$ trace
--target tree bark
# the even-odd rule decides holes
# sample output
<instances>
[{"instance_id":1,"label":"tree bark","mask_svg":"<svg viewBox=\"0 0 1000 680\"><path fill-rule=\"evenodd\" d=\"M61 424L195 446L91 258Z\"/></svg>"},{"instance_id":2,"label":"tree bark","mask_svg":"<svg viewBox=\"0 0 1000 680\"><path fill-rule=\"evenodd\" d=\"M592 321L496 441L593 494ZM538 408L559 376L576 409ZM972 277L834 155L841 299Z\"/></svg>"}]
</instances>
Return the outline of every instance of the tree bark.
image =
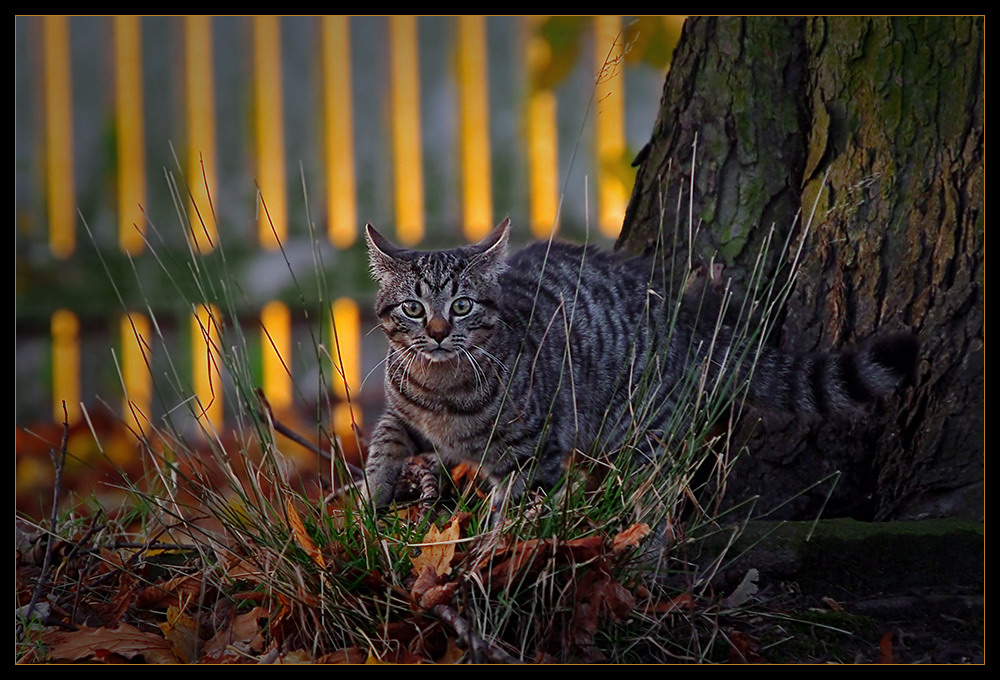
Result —
<instances>
[{"instance_id":1,"label":"tree bark","mask_svg":"<svg viewBox=\"0 0 1000 680\"><path fill-rule=\"evenodd\" d=\"M772 243L802 246L801 266L772 341L789 350L808 352L839 346L881 331L909 328L921 337L921 359L914 386L857 422L802 423L770 418L754 429L743 423L750 450L739 458L727 487L730 500L760 495L758 510L777 509L772 516L799 517L819 512L870 519L940 516L981 517L983 473L984 105L984 43L982 18L762 18L688 20L668 74L653 137L637 159L640 169L617 247L632 251L659 250L681 280L692 263L715 258L737 282L745 281L772 227ZM764 261L766 276L776 276L792 256L773 246ZM811 483L840 472L832 496L827 483L800 494Z\"/></svg>"}]
</instances>

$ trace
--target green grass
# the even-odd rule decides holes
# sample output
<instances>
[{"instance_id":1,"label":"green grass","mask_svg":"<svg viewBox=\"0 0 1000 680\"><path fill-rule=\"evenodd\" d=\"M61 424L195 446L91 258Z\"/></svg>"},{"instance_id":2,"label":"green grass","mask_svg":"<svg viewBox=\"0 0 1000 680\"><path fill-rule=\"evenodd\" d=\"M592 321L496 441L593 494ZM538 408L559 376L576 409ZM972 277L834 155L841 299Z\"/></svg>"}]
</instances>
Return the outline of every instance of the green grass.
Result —
<instances>
[{"instance_id":1,"label":"green grass","mask_svg":"<svg viewBox=\"0 0 1000 680\"><path fill-rule=\"evenodd\" d=\"M491 515L487 489L439 487L433 498L381 514L360 500L337 438L329 432L331 381L339 378L328 367L330 340L313 327L311 356L317 378L314 435L328 445L332 466L317 453L312 477L326 475L333 494L293 474L287 446L258 395L250 340L240 322L243 303L222 242L208 258L190 253L187 263L165 262L169 249L158 247L159 229L151 224L147 245L168 278L186 270L187 279L174 281L177 296L189 307L208 302L220 309L221 340L218 349L225 371L226 430L216 433L195 417L200 409L179 361L174 361L150 305L156 342L167 348L155 385L161 418L144 420L134 433L147 473L140 479L121 481L129 500L113 512L98 507L44 525L67 560L56 571L38 576L49 600L65 605L70 597L91 628L125 622L145 630L186 631L179 621L194 621L186 660L253 660L296 653L313 660L490 661L708 661L722 659L732 644L719 631L719 598L711 584L724 558L699 567L688 559L698 539L721 531L718 501L739 445L713 426L739 418L743 385L708 381L695 369L681 385L680 405L663 439L663 454L654 463L633 466L628 452L644 434L640 393L633 437L612 460L602 451L579 452L564 482L547 494L525 493L499 518ZM739 309L722 309L737 328L731 361L752 362L754 347L765 337L791 281L763 283L759 266L748 286L751 293ZM19 659L59 659L59 647L37 622L21 621ZM332 297L325 284L322 249L315 244L310 289L299 297L316 301L308 316L320 320ZM257 614L258 642L219 648L212 643L240 618ZM450 549L445 573L415 573L422 554ZM171 181L180 225L186 230L203 228L187 221L184 184ZM431 545L430 528L448 526L455 517L461 532L444 544ZM115 288L142 286L142 276L133 267L134 281L113 281ZM638 388L654 391L655 374L640 378ZM172 591L178 581L194 583L181 597ZM782 251L793 272L797 255ZM302 279L288 266L297 287Z\"/></svg>"}]
</instances>

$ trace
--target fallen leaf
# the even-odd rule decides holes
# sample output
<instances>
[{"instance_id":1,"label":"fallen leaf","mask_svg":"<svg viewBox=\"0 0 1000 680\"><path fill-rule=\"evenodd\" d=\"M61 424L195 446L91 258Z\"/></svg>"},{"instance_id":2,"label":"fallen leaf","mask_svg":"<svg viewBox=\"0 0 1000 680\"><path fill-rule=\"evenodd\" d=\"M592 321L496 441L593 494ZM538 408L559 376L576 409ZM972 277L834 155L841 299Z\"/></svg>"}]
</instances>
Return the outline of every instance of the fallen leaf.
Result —
<instances>
[{"instance_id":1,"label":"fallen leaf","mask_svg":"<svg viewBox=\"0 0 1000 680\"><path fill-rule=\"evenodd\" d=\"M837 601L827 595L821 598L823 602L829 606L832 611L839 612L843 612L844 610L842 606Z\"/></svg>"},{"instance_id":2,"label":"fallen leaf","mask_svg":"<svg viewBox=\"0 0 1000 680\"><path fill-rule=\"evenodd\" d=\"M644 523L639 523L631 526L616 535L613 540L613 553L618 554L629 548L638 547L645 536L649 534L651 530L648 524Z\"/></svg>"},{"instance_id":3,"label":"fallen leaf","mask_svg":"<svg viewBox=\"0 0 1000 680\"><path fill-rule=\"evenodd\" d=\"M422 571L415 581L411 591L411 598L419 610L426 610L438 605L450 602L458 584L453 581L446 581L437 573L432 565L428 564L423 566Z\"/></svg>"},{"instance_id":4,"label":"fallen leaf","mask_svg":"<svg viewBox=\"0 0 1000 680\"><path fill-rule=\"evenodd\" d=\"M278 656L274 663L277 664L296 664L294 665L311 664L315 662L311 654L305 650L295 650Z\"/></svg>"},{"instance_id":5,"label":"fallen leaf","mask_svg":"<svg viewBox=\"0 0 1000 680\"><path fill-rule=\"evenodd\" d=\"M665 602L658 602L649 604L645 607L646 611L669 614L681 609L685 609L689 610L693 609L694 603L693 599L690 593L683 593Z\"/></svg>"},{"instance_id":6,"label":"fallen leaf","mask_svg":"<svg viewBox=\"0 0 1000 680\"><path fill-rule=\"evenodd\" d=\"M140 657L148 663L179 663L178 657L174 654L170 642L161 636L150 632L143 632L127 624L122 623L116 628L84 628L74 631L58 631L43 633L42 642L48 649L50 658L63 661L75 661L92 658L107 658L108 654L115 655L128 659Z\"/></svg>"},{"instance_id":7,"label":"fallen leaf","mask_svg":"<svg viewBox=\"0 0 1000 680\"><path fill-rule=\"evenodd\" d=\"M486 495L479 487L477 483L477 473L480 466L472 466L467 463L460 463L450 469L450 475L455 486L459 489L472 488L479 498L485 499Z\"/></svg>"},{"instance_id":8,"label":"fallen leaf","mask_svg":"<svg viewBox=\"0 0 1000 680\"><path fill-rule=\"evenodd\" d=\"M167 608L167 620L159 626L165 637L170 642L175 653L185 664L197 660L200 643L198 632L198 623L191 617L177 607L171 606Z\"/></svg>"},{"instance_id":9,"label":"fallen leaf","mask_svg":"<svg viewBox=\"0 0 1000 680\"><path fill-rule=\"evenodd\" d=\"M464 657L465 653L458 645L454 639L448 637L447 644L447 648L445 652L440 658L436 659L435 663L442 664L457 664Z\"/></svg>"},{"instance_id":10,"label":"fallen leaf","mask_svg":"<svg viewBox=\"0 0 1000 680\"><path fill-rule=\"evenodd\" d=\"M311 539L301 518L295 509L290 497L287 502L287 507L290 524L294 537L298 543L321 569L325 569L325 562L322 554L315 546Z\"/></svg>"},{"instance_id":11,"label":"fallen leaf","mask_svg":"<svg viewBox=\"0 0 1000 680\"><path fill-rule=\"evenodd\" d=\"M98 619L91 619L87 622L93 624L99 624L105 627L114 625L121 620L124 614L132 605L136 599L140 586L138 577L128 571L122 570L117 573L117 587L114 597L107 603L90 602L90 609L97 615Z\"/></svg>"},{"instance_id":12,"label":"fallen leaf","mask_svg":"<svg viewBox=\"0 0 1000 680\"><path fill-rule=\"evenodd\" d=\"M741 582L733 592L728 596L722 599L720 603L724 608L733 608L741 606L757 593L758 587L759 574L757 569L750 567Z\"/></svg>"},{"instance_id":13,"label":"fallen leaf","mask_svg":"<svg viewBox=\"0 0 1000 680\"><path fill-rule=\"evenodd\" d=\"M770 663L756 651L759 645L759 641L755 638L749 635L744 634L737 630L731 630L728 636L731 646L728 660L732 663Z\"/></svg>"},{"instance_id":14,"label":"fallen leaf","mask_svg":"<svg viewBox=\"0 0 1000 680\"><path fill-rule=\"evenodd\" d=\"M419 575L425 566L431 565L439 576L451 573L452 570L450 564L455 554L456 544L460 537L460 518L456 515L446 528L439 530L432 524L422 542L420 554L412 556L413 573Z\"/></svg>"},{"instance_id":15,"label":"fallen leaf","mask_svg":"<svg viewBox=\"0 0 1000 680\"><path fill-rule=\"evenodd\" d=\"M568 552L571 563L578 565L592 560L596 558L601 554L605 541L604 537L597 534L560 543L557 545L561 552Z\"/></svg>"},{"instance_id":16,"label":"fallen leaf","mask_svg":"<svg viewBox=\"0 0 1000 680\"><path fill-rule=\"evenodd\" d=\"M179 606L190 601L199 594L202 587L202 580L201 576L186 575L177 577L161 583L155 583L148 586L139 593L135 604L141 608L161 608L165 605L170 606Z\"/></svg>"},{"instance_id":17,"label":"fallen leaf","mask_svg":"<svg viewBox=\"0 0 1000 680\"><path fill-rule=\"evenodd\" d=\"M262 607L257 606L248 612L234 616L232 621L228 627L220 628L216 634L203 645L203 656L214 659L226 656L230 645L241 652L262 652L264 644L263 635L260 628L259 619L268 617L268 612Z\"/></svg>"},{"instance_id":18,"label":"fallen leaf","mask_svg":"<svg viewBox=\"0 0 1000 680\"><path fill-rule=\"evenodd\" d=\"M360 664L365 663L368 656L366 652L357 647L350 647L326 654L315 659L315 663L320 664Z\"/></svg>"},{"instance_id":19,"label":"fallen leaf","mask_svg":"<svg viewBox=\"0 0 1000 680\"><path fill-rule=\"evenodd\" d=\"M575 644L584 648L592 646L601 614L610 616L614 620L619 620L631 612L635 605L634 596L616 581L606 572L600 569L589 569L581 576L576 584L574 613L571 633Z\"/></svg>"},{"instance_id":20,"label":"fallen leaf","mask_svg":"<svg viewBox=\"0 0 1000 680\"><path fill-rule=\"evenodd\" d=\"M893 632L887 632L882 637L879 644L879 658L878 663L883 664L894 664L898 663L893 654L892 640L893 636Z\"/></svg>"},{"instance_id":21,"label":"fallen leaf","mask_svg":"<svg viewBox=\"0 0 1000 680\"><path fill-rule=\"evenodd\" d=\"M506 551L511 556L492 567L489 573L489 582L495 586L508 587L513 581L516 574L539 560L548 552L549 542L536 539L531 539L520 541Z\"/></svg>"}]
</instances>

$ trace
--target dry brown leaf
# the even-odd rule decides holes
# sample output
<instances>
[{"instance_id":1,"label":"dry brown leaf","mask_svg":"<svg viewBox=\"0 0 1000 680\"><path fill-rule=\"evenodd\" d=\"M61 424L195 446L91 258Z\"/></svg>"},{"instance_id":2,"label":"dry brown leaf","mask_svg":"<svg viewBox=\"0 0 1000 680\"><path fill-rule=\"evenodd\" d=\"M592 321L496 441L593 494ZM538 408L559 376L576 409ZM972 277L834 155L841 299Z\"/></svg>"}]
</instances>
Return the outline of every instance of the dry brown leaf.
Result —
<instances>
[{"instance_id":1,"label":"dry brown leaf","mask_svg":"<svg viewBox=\"0 0 1000 680\"><path fill-rule=\"evenodd\" d=\"M365 663L368 658L369 653L357 647L350 647L326 654L319 657L314 662L318 664L360 664Z\"/></svg>"},{"instance_id":2,"label":"dry brown leaf","mask_svg":"<svg viewBox=\"0 0 1000 680\"><path fill-rule=\"evenodd\" d=\"M665 602L657 602L646 605L645 610L649 612L653 612L669 614L682 609L692 610L694 606L694 602L690 593L683 593Z\"/></svg>"},{"instance_id":3,"label":"dry brown leaf","mask_svg":"<svg viewBox=\"0 0 1000 680\"><path fill-rule=\"evenodd\" d=\"M140 586L138 577L130 572L122 570L116 574L117 578L117 586L115 596L108 602L90 602L90 610L96 614L98 618L88 620L93 624L100 624L105 627L116 625L122 618L124 614L133 604Z\"/></svg>"},{"instance_id":4,"label":"dry brown leaf","mask_svg":"<svg viewBox=\"0 0 1000 680\"><path fill-rule=\"evenodd\" d=\"M887 632L881 637L879 645L879 659L878 663L883 664L894 664L898 663L893 654L893 648L892 644L893 634L892 632Z\"/></svg>"},{"instance_id":5,"label":"dry brown leaf","mask_svg":"<svg viewBox=\"0 0 1000 680\"><path fill-rule=\"evenodd\" d=\"M418 601L421 596L431 588L440 585L443 580L437 573L432 564L424 564L415 580L410 593L414 601Z\"/></svg>"},{"instance_id":6,"label":"dry brown leaf","mask_svg":"<svg viewBox=\"0 0 1000 680\"><path fill-rule=\"evenodd\" d=\"M142 658L148 663L179 663L179 659L174 653L168 640L154 633L143 632L127 624L122 623L116 628L84 628L74 631L57 631L44 633L42 637L43 644L48 648L50 658L63 661L76 661L93 658L108 658L108 654L115 655L128 659Z\"/></svg>"},{"instance_id":7,"label":"dry brown leaf","mask_svg":"<svg viewBox=\"0 0 1000 680\"><path fill-rule=\"evenodd\" d=\"M759 641L754 637L737 630L731 630L728 635L731 646L729 654L729 662L734 663L770 663L758 653Z\"/></svg>"},{"instance_id":8,"label":"dry brown leaf","mask_svg":"<svg viewBox=\"0 0 1000 680\"><path fill-rule=\"evenodd\" d=\"M450 475L456 488L462 489L469 487L473 489L479 498L485 499L486 495L477 484L477 472L480 466L473 466L467 463L460 463L451 468Z\"/></svg>"},{"instance_id":9,"label":"dry brown leaf","mask_svg":"<svg viewBox=\"0 0 1000 680\"><path fill-rule=\"evenodd\" d=\"M596 534L586 537L575 539L559 544L561 550L569 553L572 563L579 564L593 560L599 556L604 546L604 537Z\"/></svg>"},{"instance_id":10,"label":"dry brown leaf","mask_svg":"<svg viewBox=\"0 0 1000 680\"><path fill-rule=\"evenodd\" d=\"M588 647L593 644L600 617L605 612L615 621L627 616L634 608L635 602L634 596L616 581L606 572L600 569L590 569L579 578L576 588L572 635L574 643L582 647Z\"/></svg>"},{"instance_id":11,"label":"dry brown leaf","mask_svg":"<svg viewBox=\"0 0 1000 680\"><path fill-rule=\"evenodd\" d=\"M419 610L426 610L440 604L449 603L457 587L457 583L452 581L445 581L442 576L438 575L433 566L429 565L424 565L411 590L411 598Z\"/></svg>"},{"instance_id":12,"label":"dry brown leaf","mask_svg":"<svg viewBox=\"0 0 1000 680\"><path fill-rule=\"evenodd\" d=\"M452 570L450 564L455 555L456 545L461 533L460 518L456 515L446 528L439 530L432 524L422 542L420 554L412 557L413 573L419 575L427 565L431 565L439 576L451 573Z\"/></svg>"},{"instance_id":13,"label":"dry brown leaf","mask_svg":"<svg viewBox=\"0 0 1000 680\"><path fill-rule=\"evenodd\" d=\"M445 652L440 658L436 659L435 663L442 664L458 664L464 656L465 652L458 645L454 639L448 637L447 644L447 648Z\"/></svg>"},{"instance_id":14,"label":"dry brown leaf","mask_svg":"<svg viewBox=\"0 0 1000 680\"><path fill-rule=\"evenodd\" d=\"M550 544L548 541L542 541L537 538L524 541L520 541L505 551L511 556L492 567L489 574L489 580L494 586L507 587L513 580L516 574L538 560L545 555Z\"/></svg>"},{"instance_id":15,"label":"dry brown leaf","mask_svg":"<svg viewBox=\"0 0 1000 680\"><path fill-rule=\"evenodd\" d=\"M159 626L166 639L170 642L175 653L185 664L197 660L200 643L197 622L177 607L171 606L167 610L167 620Z\"/></svg>"},{"instance_id":16,"label":"dry brown leaf","mask_svg":"<svg viewBox=\"0 0 1000 680\"><path fill-rule=\"evenodd\" d=\"M235 580L247 580L255 583L265 581L267 576L265 570L258 566L240 557L235 556L228 553L224 553L225 559L220 559L219 566L222 571L229 577Z\"/></svg>"},{"instance_id":17,"label":"dry brown leaf","mask_svg":"<svg viewBox=\"0 0 1000 680\"><path fill-rule=\"evenodd\" d=\"M837 601L832 598L828 596L825 596L820 599L831 608L830 609L836 612L843 612L844 610L842 606Z\"/></svg>"},{"instance_id":18,"label":"dry brown leaf","mask_svg":"<svg viewBox=\"0 0 1000 680\"><path fill-rule=\"evenodd\" d=\"M613 553L618 554L629 548L638 547L645 536L649 534L651 530L648 524L644 523L640 523L632 525L615 536L613 540Z\"/></svg>"},{"instance_id":19,"label":"dry brown leaf","mask_svg":"<svg viewBox=\"0 0 1000 680\"><path fill-rule=\"evenodd\" d=\"M278 656L274 663L277 664L298 665L315 663L311 654L305 650L295 650Z\"/></svg>"},{"instance_id":20,"label":"dry brown leaf","mask_svg":"<svg viewBox=\"0 0 1000 680\"><path fill-rule=\"evenodd\" d=\"M264 645L263 635L260 628L259 619L267 617L269 613L262 607L256 607L250 611L243 614L236 615L228 628L222 628L209 640L204 645L203 652L206 657L213 658L224 656L228 647L232 646L238 650L249 653L262 651Z\"/></svg>"},{"instance_id":21,"label":"dry brown leaf","mask_svg":"<svg viewBox=\"0 0 1000 680\"><path fill-rule=\"evenodd\" d=\"M287 504L288 515L293 535L298 543L306 552L310 557L321 569L325 569L325 562L322 554L315 546L311 539L301 518L295 509L291 499L288 499Z\"/></svg>"},{"instance_id":22,"label":"dry brown leaf","mask_svg":"<svg viewBox=\"0 0 1000 680\"><path fill-rule=\"evenodd\" d=\"M161 608L165 605L171 605L180 606L198 596L202 586L202 577L198 575L186 575L177 577L161 583L152 584L141 591L136 600L136 605L141 608Z\"/></svg>"}]
</instances>

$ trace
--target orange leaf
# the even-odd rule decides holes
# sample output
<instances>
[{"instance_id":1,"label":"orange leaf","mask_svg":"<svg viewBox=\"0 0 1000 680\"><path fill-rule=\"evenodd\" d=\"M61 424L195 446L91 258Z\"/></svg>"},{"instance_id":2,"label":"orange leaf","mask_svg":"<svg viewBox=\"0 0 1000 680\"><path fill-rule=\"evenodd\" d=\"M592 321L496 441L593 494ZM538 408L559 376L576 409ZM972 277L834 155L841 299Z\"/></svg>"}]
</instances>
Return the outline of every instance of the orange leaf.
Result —
<instances>
[{"instance_id":1,"label":"orange leaf","mask_svg":"<svg viewBox=\"0 0 1000 680\"><path fill-rule=\"evenodd\" d=\"M651 604L646 607L647 611L670 614L682 608L692 610L694 605L693 599L690 593L683 593L665 602L658 602Z\"/></svg>"},{"instance_id":2,"label":"orange leaf","mask_svg":"<svg viewBox=\"0 0 1000 680\"><path fill-rule=\"evenodd\" d=\"M649 534L651 530L648 524L644 523L639 523L633 525L616 535L613 540L613 551L617 554L628 548L638 547L638 546L645 536Z\"/></svg>"},{"instance_id":3,"label":"orange leaf","mask_svg":"<svg viewBox=\"0 0 1000 680\"><path fill-rule=\"evenodd\" d=\"M557 544L563 554L568 552L571 558L570 562L574 564L578 564L595 559L602 551L605 539L602 535L594 535L588 536L564 542Z\"/></svg>"},{"instance_id":4,"label":"orange leaf","mask_svg":"<svg viewBox=\"0 0 1000 680\"><path fill-rule=\"evenodd\" d=\"M536 539L530 539L517 543L506 551L511 556L492 567L489 573L490 581L502 587L509 585L519 571L529 566L547 553L550 546L549 542Z\"/></svg>"},{"instance_id":5,"label":"orange leaf","mask_svg":"<svg viewBox=\"0 0 1000 680\"><path fill-rule=\"evenodd\" d=\"M171 579L162 583L152 584L139 593L135 604L142 608L148 608L161 607L165 604L174 605L181 605L197 596L202 589L202 580L200 575L196 576L185 575Z\"/></svg>"},{"instance_id":6,"label":"orange leaf","mask_svg":"<svg viewBox=\"0 0 1000 680\"><path fill-rule=\"evenodd\" d=\"M179 659L173 653L170 642L155 633L143 632L127 624L122 623L116 629L104 628L82 628L76 631L58 631L43 633L42 639L49 652L50 658L67 661L75 661L90 658L105 658L109 654L131 659L142 657L147 663L179 663Z\"/></svg>"},{"instance_id":7,"label":"orange leaf","mask_svg":"<svg viewBox=\"0 0 1000 680\"><path fill-rule=\"evenodd\" d=\"M321 552L314 545L307 531L303 522L295 509L291 499L288 498L287 505L288 514L292 531L296 540L311 558L321 569L325 569L325 562Z\"/></svg>"},{"instance_id":8,"label":"orange leaf","mask_svg":"<svg viewBox=\"0 0 1000 680\"><path fill-rule=\"evenodd\" d=\"M832 611L839 612L843 612L844 610L842 606L838 602L832 598L827 596L821 598L823 602L829 606Z\"/></svg>"},{"instance_id":9,"label":"orange leaf","mask_svg":"<svg viewBox=\"0 0 1000 680\"><path fill-rule=\"evenodd\" d=\"M893 636L892 632L887 632L882 637L879 644L879 659L878 663L885 664L893 664L898 663L894 657L892 646L892 640Z\"/></svg>"},{"instance_id":10,"label":"orange leaf","mask_svg":"<svg viewBox=\"0 0 1000 680\"><path fill-rule=\"evenodd\" d=\"M461 536L460 518L457 514L446 528L439 530L432 524L422 542L420 555L412 556L413 572L419 575L427 565L432 566L439 577L452 572L450 564L455 554L456 548L456 543Z\"/></svg>"},{"instance_id":11,"label":"orange leaf","mask_svg":"<svg viewBox=\"0 0 1000 680\"><path fill-rule=\"evenodd\" d=\"M447 638L447 647L445 653L434 662L440 664L457 664L463 657L465 653L452 638Z\"/></svg>"},{"instance_id":12,"label":"orange leaf","mask_svg":"<svg viewBox=\"0 0 1000 680\"><path fill-rule=\"evenodd\" d=\"M759 641L750 635L746 635L736 629L729 633L729 639L731 646L728 660L732 663L767 663L769 662L756 651L759 645Z\"/></svg>"}]
</instances>

